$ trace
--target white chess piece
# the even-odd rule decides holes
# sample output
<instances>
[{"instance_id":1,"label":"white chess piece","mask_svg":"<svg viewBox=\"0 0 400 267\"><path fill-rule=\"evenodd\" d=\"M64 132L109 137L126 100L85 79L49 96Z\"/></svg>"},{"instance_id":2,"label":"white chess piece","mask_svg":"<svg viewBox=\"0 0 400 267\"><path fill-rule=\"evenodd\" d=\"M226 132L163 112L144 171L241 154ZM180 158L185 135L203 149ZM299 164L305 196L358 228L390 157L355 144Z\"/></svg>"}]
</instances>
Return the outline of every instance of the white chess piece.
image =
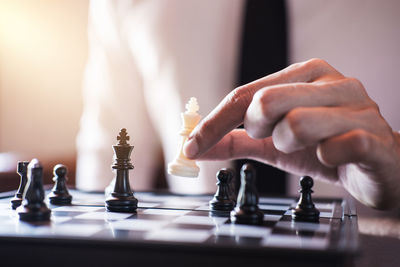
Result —
<instances>
[{"instance_id":1,"label":"white chess piece","mask_svg":"<svg viewBox=\"0 0 400 267\"><path fill-rule=\"evenodd\" d=\"M189 135L198 123L202 117L196 112L199 110L199 106L195 97L191 97L189 101L186 105L186 112L180 114L183 122L183 126L180 132L182 139L179 150L178 154L174 161L168 164L168 173L172 175L178 176L189 177L197 177L199 173L200 169L197 165L195 161L189 159L183 154L182 150L185 143Z\"/></svg>"}]
</instances>

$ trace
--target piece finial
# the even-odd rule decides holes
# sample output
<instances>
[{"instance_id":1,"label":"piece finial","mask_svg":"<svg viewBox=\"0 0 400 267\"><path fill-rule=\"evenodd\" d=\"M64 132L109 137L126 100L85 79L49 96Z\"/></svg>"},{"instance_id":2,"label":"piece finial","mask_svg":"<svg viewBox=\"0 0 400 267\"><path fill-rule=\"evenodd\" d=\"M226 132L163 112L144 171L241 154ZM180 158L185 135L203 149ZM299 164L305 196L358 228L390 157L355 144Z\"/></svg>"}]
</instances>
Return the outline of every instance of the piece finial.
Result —
<instances>
[{"instance_id":1,"label":"piece finial","mask_svg":"<svg viewBox=\"0 0 400 267\"><path fill-rule=\"evenodd\" d=\"M41 165L38 159L34 158L35 159L32 159L28 165L28 169L39 168L41 168Z\"/></svg>"},{"instance_id":2,"label":"piece finial","mask_svg":"<svg viewBox=\"0 0 400 267\"><path fill-rule=\"evenodd\" d=\"M122 128L120 131L119 135L117 136L117 140L119 141L118 145L128 145L128 143L127 141L131 140L130 139L130 137L129 137L127 132L125 128Z\"/></svg>"},{"instance_id":3,"label":"piece finial","mask_svg":"<svg viewBox=\"0 0 400 267\"><path fill-rule=\"evenodd\" d=\"M199 109L199 106L196 98L195 97L191 97L185 107L186 107L186 112L192 114L196 114Z\"/></svg>"}]
</instances>

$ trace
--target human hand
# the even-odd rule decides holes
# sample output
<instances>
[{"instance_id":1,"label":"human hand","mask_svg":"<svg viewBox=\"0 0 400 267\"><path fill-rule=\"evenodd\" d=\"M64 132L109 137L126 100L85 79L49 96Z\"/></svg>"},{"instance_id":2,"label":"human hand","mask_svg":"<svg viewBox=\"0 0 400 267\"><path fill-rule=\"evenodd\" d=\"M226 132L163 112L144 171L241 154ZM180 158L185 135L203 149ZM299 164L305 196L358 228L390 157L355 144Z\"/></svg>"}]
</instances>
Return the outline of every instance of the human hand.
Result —
<instances>
[{"instance_id":1,"label":"human hand","mask_svg":"<svg viewBox=\"0 0 400 267\"><path fill-rule=\"evenodd\" d=\"M352 195L366 205L382 209L400 206L400 135L393 131L381 115L377 104L370 99L361 83L353 78L346 78L322 59L313 59L305 62L294 64L283 70L237 88L225 97L221 103L195 128L184 147L184 154L191 159L210 160L220 160L240 158L248 158L258 160L297 175L308 175L343 185ZM245 129L234 129L243 123Z\"/></svg>"}]
</instances>

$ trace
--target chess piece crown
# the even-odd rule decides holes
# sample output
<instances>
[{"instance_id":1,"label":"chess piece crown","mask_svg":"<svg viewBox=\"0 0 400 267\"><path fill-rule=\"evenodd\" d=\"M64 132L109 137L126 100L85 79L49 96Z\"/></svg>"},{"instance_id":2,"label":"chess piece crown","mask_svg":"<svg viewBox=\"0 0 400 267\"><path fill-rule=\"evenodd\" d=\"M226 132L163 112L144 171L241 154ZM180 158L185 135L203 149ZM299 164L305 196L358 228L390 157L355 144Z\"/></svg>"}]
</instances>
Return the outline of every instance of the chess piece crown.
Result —
<instances>
[{"instance_id":1,"label":"chess piece crown","mask_svg":"<svg viewBox=\"0 0 400 267\"><path fill-rule=\"evenodd\" d=\"M185 106L187 110L183 113L181 113L182 122L183 126L181 132L179 133L183 136L189 136L189 135L198 123L200 121L201 117L198 113L199 107L197 100L195 97L191 97L188 102Z\"/></svg>"},{"instance_id":2,"label":"chess piece crown","mask_svg":"<svg viewBox=\"0 0 400 267\"><path fill-rule=\"evenodd\" d=\"M113 169L133 169L134 167L130 161L131 161L131 154L134 147L134 146L129 145L128 141L130 140L130 137L129 137L125 128L122 128L120 131L118 137L117 135L118 144L113 146L113 148L115 156L115 161L113 165L112 166Z\"/></svg>"}]
</instances>

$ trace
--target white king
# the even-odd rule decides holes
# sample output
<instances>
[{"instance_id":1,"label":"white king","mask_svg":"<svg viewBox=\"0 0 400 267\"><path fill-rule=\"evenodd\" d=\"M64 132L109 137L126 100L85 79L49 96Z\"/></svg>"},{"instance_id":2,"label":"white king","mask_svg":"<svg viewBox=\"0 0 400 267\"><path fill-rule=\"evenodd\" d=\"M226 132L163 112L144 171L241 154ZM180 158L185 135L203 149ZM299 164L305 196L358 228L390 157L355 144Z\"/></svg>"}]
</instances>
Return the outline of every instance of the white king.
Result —
<instances>
[{"instance_id":1,"label":"white king","mask_svg":"<svg viewBox=\"0 0 400 267\"><path fill-rule=\"evenodd\" d=\"M180 134L182 137L178 154L174 161L168 164L168 173L172 175L187 177L197 177L199 173L200 169L197 165L195 161L187 158L183 153L183 147L190 134L202 117L196 112L199 110L199 106L195 97L191 97L189 101L186 105L186 112L182 113L181 114L183 125Z\"/></svg>"}]
</instances>

